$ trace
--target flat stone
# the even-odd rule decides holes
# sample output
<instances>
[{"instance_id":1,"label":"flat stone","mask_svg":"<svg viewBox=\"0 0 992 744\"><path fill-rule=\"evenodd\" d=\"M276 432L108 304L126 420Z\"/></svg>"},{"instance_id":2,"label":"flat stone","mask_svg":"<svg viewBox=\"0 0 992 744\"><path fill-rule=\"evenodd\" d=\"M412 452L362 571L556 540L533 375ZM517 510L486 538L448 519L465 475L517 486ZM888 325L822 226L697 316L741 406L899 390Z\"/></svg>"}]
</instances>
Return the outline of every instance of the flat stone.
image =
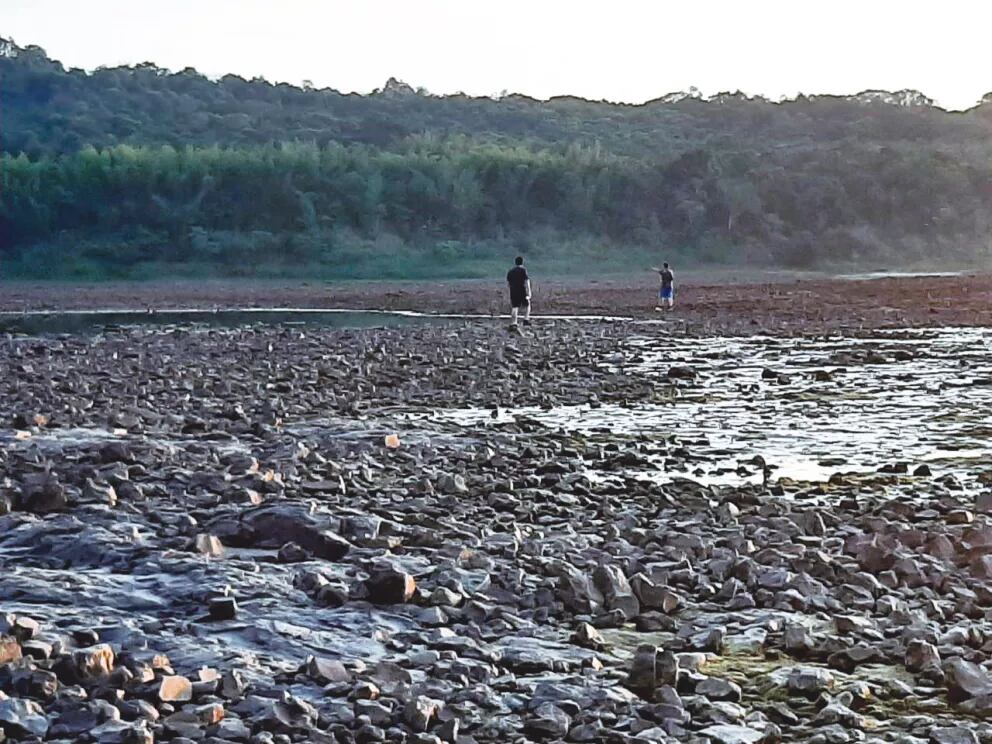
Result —
<instances>
[{"instance_id":1,"label":"flat stone","mask_svg":"<svg viewBox=\"0 0 992 744\"><path fill-rule=\"evenodd\" d=\"M158 698L163 702L187 702L192 700L193 692L193 687L191 682L187 677L176 675L171 675L162 677L158 690Z\"/></svg>"},{"instance_id":2,"label":"flat stone","mask_svg":"<svg viewBox=\"0 0 992 744\"><path fill-rule=\"evenodd\" d=\"M949 727L936 727L931 730L929 740L933 744L978 744L979 740L975 732L971 729L961 726L953 726Z\"/></svg>"}]
</instances>

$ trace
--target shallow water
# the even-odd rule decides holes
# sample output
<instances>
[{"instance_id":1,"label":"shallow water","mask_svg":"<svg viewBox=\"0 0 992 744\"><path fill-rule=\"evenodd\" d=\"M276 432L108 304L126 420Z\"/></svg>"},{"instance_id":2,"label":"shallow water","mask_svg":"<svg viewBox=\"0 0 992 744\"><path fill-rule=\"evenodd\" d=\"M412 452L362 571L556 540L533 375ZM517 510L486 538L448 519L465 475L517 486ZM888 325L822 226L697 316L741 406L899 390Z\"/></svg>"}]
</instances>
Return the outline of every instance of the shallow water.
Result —
<instances>
[{"instance_id":1,"label":"shallow water","mask_svg":"<svg viewBox=\"0 0 992 744\"><path fill-rule=\"evenodd\" d=\"M390 313L374 311L352 311L294 308L259 309L253 308L243 308L212 311L198 310L172 310L159 312L137 311L75 311L52 313L0 313L0 332L31 335L92 333L130 327L164 327L196 324L211 327L234 327L257 324L274 325L304 325L334 328L360 328L390 326L403 326L427 322L442 322L448 319L412 313Z\"/></svg>"},{"instance_id":2,"label":"shallow water","mask_svg":"<svg viewBox=\"0 0 992 744\"><path fill-rule=\"evenodd\" d=\"M225 328L253 325L300 325L336 328L400 327L426 323L442 323L457 320L505 320L510 316L448 313L429 313L401 310L357 310L338 308L281 307L277 308L172 309L164 311L138 310L127 311L113 310L0 312L0 332L29 335L94 333L121 328L183 326L196 325ZM618 321L629 318L608 316L535 316L534 319Z\"/></svg>"},{"instance_id":3,"label":"shallow water","mask_svg":"<svg viewBox=\"0 0 992 744\"><path fill-rule=\"evenodd\" d=\"M911 271L905 272L876 271L841 275L836 278L852 281L866 281L880 279L942 277L952 277L961 276L963 272L958 271L936 272L913 272Z\"/></svg>"},{"instance_id":4,"label":"shallow water","mask_svg":"<svg viewBox=\"0 0 992 744\"><path fill-rule=\"evenodd\" d=\"M572 406L546 410L527 408L501 410L495 419L489 410L442 411L432 418L474 428L526 417L545 425L594 436L646 437L660 442L671 437L692 444L693 454L706 455L708 461L684 471L666 469L663 457L656 457L657 470L637 473L661 482L685 476L706 484L761 483L762 469L749 463L758 454L772 467L771 480L825 481L834 473L871 473L886 465L905 461L910 469L928 463L936 477L953 474L968 488L978 488L976 477L992 455L992 331L983 328L885 333L869 338L782 339L768 338L675 339L643 336L631 338L627 361L611 360L611 371L656 380L660 402L634 405ZM676 365L693 367L700 374L696 380L668 385L667 370ZM788 375L788 381L761 379L765 369ZM830 381L817 381L815 371L830 373Z\"/></svg>"}]
</instances>

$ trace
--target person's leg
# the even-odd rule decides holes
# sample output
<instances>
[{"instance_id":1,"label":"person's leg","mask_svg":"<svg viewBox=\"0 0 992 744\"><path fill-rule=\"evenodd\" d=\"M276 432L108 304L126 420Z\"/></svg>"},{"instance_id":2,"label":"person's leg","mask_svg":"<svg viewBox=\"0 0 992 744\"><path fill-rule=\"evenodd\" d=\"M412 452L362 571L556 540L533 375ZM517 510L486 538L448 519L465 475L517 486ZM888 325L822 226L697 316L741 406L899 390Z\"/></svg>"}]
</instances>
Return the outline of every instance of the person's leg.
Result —
<instances>
[{"instance_id":1,"label":"person's leg","mask_svg":"<svg viewBox=\"0 0 992 744\"><path fill-rule=\"evenodd\" d=\"M531 304L529 300L528 300L524 307L524 316L525 322L529 323L530 321L531 308Z\"/></svg>"},{"instance_id":2,"label":"person's leg","mask_svg":"<svg viewBox=\"0 0 992 744\"><path fill-rule=\"evenodd\" d=\"M518 308L515 304L511 308L511 325L517 326L518 321Z\"/></svg>"}]
</instances>

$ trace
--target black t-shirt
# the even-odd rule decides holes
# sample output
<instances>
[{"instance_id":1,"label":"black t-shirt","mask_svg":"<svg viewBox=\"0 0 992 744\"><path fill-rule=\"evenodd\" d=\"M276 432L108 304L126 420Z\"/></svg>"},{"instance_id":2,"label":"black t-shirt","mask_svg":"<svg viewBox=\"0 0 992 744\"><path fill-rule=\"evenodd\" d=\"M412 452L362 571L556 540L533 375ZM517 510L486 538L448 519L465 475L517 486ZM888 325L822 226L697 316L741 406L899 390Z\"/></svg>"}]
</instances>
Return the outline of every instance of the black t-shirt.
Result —
<instances>
[{"instance_id":1,"label":"black t-shirt","mask_svg":"<svg viewBox=\"0 0 992 744\"><path fill-rule=\"evenodd\" d=\"M515 266L508 271L507 280L511 293L522 295L526 293L526 284L529 278L526 269L522 266Z\"/></svg>"},{"instance_id":2,"label":"black t-shirt","mask_svg":"<svg viewBox=\"0 0 992 744\"><path fill-rule=\"evenodd\" d=\"M672 271L668 269L664 269L660 272L662 287L665 289L670 289L673 285L674 280L674 276Z\"/></svg>"}]
</instances>

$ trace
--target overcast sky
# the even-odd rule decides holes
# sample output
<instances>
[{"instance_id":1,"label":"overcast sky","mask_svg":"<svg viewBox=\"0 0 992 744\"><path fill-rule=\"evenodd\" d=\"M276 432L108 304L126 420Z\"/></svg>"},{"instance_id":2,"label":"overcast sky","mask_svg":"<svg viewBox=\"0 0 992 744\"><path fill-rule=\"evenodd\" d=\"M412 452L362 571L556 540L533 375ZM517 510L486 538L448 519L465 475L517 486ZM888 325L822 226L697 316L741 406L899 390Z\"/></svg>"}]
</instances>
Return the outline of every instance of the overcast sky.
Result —
<instances>
[{"instance_id":1,"label":"overcast sky","mask_svg":"<svg viewBox=\"0 0 992 744\"><path fill-rule=\"evenodd\" d=\"M694 85L705 94L737 89L774 98L804 93L853 93L865 89L918 89L948 108L967 108L992 89L989 35L992 24L992 1L973 0L485 0L0 0L0 34L23 45L38 44L66 65L86 68L151 61L173 70L191 66L210 76L232 73L300 84L304 80L345 91L369 92L393 76L436 93L497 94L504 90L545 98L562 94L637 103Z\"/></svg>"}]
</instances>

